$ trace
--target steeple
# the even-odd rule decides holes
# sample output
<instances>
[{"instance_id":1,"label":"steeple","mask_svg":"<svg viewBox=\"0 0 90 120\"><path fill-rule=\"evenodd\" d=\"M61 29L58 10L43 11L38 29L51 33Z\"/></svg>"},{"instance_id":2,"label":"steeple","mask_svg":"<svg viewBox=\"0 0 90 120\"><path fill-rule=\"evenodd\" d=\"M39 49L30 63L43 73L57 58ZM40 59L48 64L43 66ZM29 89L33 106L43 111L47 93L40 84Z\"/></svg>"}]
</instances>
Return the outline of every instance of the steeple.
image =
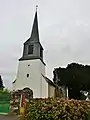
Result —
<instances>
[{"instance_id":1,"label":"steeple","mask_svg":"<svg viewBox=\"0 0 90 120\"><path fill-rule=\"evenodd\" d=\"M36 4L36 10L33 24L30 38L23 44L26 44L32 42L39 42L39 34L38 25L38 21L37 8L38 6Z\"/></svg>"},{"instance_id":2,"label":"steeple","mask_svg":"<svg viewBox=\"0 0 90 120\"><path fill-rule=\"evenodd\" d=\"M23 55L19 60L19 61L24 60L39 59L45 64L43 61L43 48L40 42L39 37L38 22L37 11L37 7L36 5L36 10L33 24L32 28L31 35L28 40L24 43Z\"/></svg>"},{"instance_id":3,"label":"steeple","mask_svg":"<svg viewBox=\"0 0 90 120\"><path fill-rule=\"evenodd\" d=\"M39 41L39 37L38 24L37 11L37 7L36 5L36 9L34 21L31 34L31 40L35 41Z\"/></svg>"}]
</instances>

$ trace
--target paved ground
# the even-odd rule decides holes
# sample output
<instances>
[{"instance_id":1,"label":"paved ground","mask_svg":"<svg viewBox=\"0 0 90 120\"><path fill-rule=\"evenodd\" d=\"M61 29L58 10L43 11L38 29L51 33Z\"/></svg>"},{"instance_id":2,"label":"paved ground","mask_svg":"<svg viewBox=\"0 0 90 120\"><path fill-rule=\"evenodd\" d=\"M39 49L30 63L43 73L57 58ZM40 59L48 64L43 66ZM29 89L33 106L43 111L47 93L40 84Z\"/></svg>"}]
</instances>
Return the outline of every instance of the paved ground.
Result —
<instances>
[{"instance_id":1,"label":"paved ground","mask_svg":"<svg viewBox=\"0 0 90 120\"><path fill-rule=\"evenodd\" d=\"M17 120L17 116L11 115L0 115L0 120Z\"/></svg>"}]
</instances>

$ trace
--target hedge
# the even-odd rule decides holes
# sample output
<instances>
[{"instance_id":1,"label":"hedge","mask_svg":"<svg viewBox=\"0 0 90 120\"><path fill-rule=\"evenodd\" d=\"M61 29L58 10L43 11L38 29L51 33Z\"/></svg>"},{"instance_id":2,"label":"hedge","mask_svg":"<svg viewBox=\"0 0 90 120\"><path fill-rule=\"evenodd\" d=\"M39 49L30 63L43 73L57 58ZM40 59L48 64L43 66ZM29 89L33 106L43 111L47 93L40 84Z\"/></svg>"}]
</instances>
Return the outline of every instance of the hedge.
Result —
<instances>
[{"instance_id":1,"label":"hedge","mask_svg":"<svg viewBox=\"0 0 90 120\"><path fill-rule=\"evenodd\" d=\"M85 101L71 100L55 99L35 99L31 100L27 107L27 111L25 115L25 120L89 120L90 116L90 102Z\"/></svg>"},{"instance_id":2,"label":"hedge","mask_svg":"<svg viewBox=\"0 0 90 120\"><path fill-rule=\"evenodd\" d=\"M4 90L0 90L0 104L9 104L10 102L10 92L6 89Z\"/></svg>"}]
</instances>

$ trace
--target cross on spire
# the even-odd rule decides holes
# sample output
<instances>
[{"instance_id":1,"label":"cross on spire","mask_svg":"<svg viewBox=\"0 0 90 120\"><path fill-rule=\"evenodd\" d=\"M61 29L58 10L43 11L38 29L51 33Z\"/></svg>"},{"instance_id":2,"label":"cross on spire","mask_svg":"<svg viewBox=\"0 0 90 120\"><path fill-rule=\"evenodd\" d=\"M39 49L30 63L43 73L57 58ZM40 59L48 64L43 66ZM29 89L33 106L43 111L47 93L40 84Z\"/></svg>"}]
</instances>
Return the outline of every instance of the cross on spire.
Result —
<instances>
[{"instance_id":1,"label":"cross on spire","mask_svg":"<svg viewBox=\"0 0 90 120\"><path fill-rule=\"evenodd\" d=\"M38 5L36 5L36 12L38 8Z\"/></svg>"}]
</instances>

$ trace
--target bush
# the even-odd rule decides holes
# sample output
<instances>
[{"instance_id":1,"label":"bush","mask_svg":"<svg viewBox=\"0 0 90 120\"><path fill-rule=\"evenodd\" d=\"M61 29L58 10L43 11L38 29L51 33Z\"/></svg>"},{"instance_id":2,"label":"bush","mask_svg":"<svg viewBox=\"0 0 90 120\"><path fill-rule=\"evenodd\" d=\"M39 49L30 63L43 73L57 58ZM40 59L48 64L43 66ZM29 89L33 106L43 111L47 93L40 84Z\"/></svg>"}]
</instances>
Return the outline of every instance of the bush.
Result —
<instances>
[{"instance_id":1,"label":"bush","mask_svg":"<svg viewBox=\"0 0 90 120\"><path fill-rule=\"evenodd\" d=\"M90 107L90 102L85 101L71 100L55 99L35 99L31 100L28 106L27 111L25 115L26 120L90 120L88 119L89 115L90 111L89 113Z\"/></svg>"}]
</instances>

